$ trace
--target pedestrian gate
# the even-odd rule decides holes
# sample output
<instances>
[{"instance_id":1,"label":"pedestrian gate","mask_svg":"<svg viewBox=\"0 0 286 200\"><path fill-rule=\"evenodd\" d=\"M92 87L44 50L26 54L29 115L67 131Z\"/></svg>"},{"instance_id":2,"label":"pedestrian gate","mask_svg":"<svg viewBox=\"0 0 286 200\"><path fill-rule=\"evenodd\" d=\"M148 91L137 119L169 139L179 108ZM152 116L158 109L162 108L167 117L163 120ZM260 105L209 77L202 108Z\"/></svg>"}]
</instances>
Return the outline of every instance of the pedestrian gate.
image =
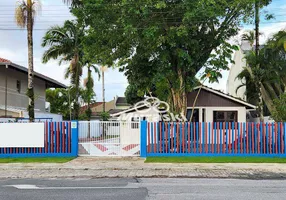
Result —
<instances>
[{"instance_id":1,"label":"pedestrian gate","mask_svg":"<svg viewBox=\"0 0 286 200\"><path fill-rule=\"evenodd\" d=\"M140 156L140 127L139 122L131 122L109 121L80 121L79 124L78 135L79 133L79 156Z\"/></svg>"}]
</instances>

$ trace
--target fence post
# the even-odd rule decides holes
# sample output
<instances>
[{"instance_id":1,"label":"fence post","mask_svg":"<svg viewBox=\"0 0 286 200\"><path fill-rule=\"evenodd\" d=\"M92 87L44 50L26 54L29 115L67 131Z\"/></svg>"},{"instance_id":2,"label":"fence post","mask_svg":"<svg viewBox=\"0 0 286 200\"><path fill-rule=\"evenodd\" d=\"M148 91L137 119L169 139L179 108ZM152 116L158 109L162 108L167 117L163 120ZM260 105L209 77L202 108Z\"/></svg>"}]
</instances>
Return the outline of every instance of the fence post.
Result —
<instances>
[{"instance_id":1,"label":"fence post","mask_svg":"<svg viewBox=\"0 0 286 200\"><path fill-rule=\"evenodd\" d=\"M147 122L148 121L144 120L140 122L140 139L141 137L140 144L140 157L146 158L147 156Z\"/></svg>"},{"instance_id":2,"label":"fence post","mask_svg":"<svg viewBox=\"0 0 286 200\"><path fill-rule=\"evenodd\" d=\"M71 152L72 156L77 157L78 155L78 121L72 121L71 124L71 144L72 142Z\"/></svg>"}]
</instances>

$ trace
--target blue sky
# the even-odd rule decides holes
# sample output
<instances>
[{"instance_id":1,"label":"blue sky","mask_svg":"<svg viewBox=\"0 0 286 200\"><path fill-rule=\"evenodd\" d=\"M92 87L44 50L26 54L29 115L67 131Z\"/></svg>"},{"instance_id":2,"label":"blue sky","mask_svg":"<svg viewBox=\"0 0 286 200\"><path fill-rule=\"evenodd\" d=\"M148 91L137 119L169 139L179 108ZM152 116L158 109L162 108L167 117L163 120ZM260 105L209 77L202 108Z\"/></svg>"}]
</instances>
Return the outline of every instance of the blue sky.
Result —
<instances>
[{"instance_id":1,"label":"blue sky","mask_svg":"<svg viewBox=\"0 0 286 200\"><path fill-rule=\"evenodd\" d=\"M42 10L37 18L34 35L35 70L68 85L69 81L64 79L64 71L68 64L65 64L61 66L58 65L57 61L52 61L47 64L42 64L41 59L44 50L41 46L41 41L46 29L55 24L61 25L66 20L71 18L67 6L63 4L61 0L42 0ZM16 0L1 0L0 5L0 57L6 58L20 65L27 66L27 50L26 31L22 30L2 30L5 29L18 29L15 25L13 16L16 2ZM261 30L264 34L261 38L262 43L272 34L286 27L286 0L274 0L268 7L263 10L275 15L277 19L265 22L264 19L261 24ZM124 75L116 70L109 69L106 73L106 100L112 100L116 95L120 96L124 95L124 91L128 84ZM225 90L227 77L228 77L228 71L223 71L223 77L219 83L209 84L208 85L216 89ZM101 82L96 82L94 90L95 89L98 101L102 100ZM247 29L253 29L253 26L245 24L240 33ZM83 78L87 75L85 70ZM239 39L239 36L238 36L232 40Z\"/></svg>"}]
</instances>

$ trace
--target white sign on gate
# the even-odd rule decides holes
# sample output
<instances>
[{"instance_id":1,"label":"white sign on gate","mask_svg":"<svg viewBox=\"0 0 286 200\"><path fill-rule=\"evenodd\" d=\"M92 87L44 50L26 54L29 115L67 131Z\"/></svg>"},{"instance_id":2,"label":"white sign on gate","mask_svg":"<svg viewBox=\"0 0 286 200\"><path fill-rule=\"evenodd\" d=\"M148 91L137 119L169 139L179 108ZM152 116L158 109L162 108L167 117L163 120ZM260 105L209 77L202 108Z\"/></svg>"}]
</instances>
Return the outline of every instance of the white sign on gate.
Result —
<instances>
[{"instance_id":1,"label":"white sign on gate","mask_svg":"<svg viewBox=\"0 0 286 200\"><path fill-rule=\"evenodd\" d=\"M44 132L45 130L44 123L1 123L0 126L0 147L10 148L17 147L44 147Z\"/></svg>"}]
</instances>

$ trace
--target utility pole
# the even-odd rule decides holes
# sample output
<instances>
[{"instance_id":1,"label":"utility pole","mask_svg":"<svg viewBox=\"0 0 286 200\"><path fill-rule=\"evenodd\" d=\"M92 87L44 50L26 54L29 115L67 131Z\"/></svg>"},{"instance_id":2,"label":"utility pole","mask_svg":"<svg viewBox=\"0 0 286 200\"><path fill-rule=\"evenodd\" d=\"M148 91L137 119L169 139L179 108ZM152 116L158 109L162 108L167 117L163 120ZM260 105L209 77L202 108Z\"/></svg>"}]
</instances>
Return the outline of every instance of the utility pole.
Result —
<instances>
[{"instance_id":1,"label":"utility pole","mask_svg":"<svg viewBox=\"0 0 286 200\"><path fill-rule=\"evenodd\" d=\"M258 59L259 53L260 44L259 39L259 34L260 36L259 31L260 16L259 13L260 7L260 3L259 1L261 0L256 0L255 3L255 35L256 45L255 49L256 59Z\"/></svg>"},{"instance_id":2,"label":"utility pole","mask_svg":"<svg viewBox=\"0 0 286 200\"><path fill-rule=\"evenodd\" d=\"M71 122L72 116L71 112L72 114L71 106L71 97L70 96L71 86L68 91L69 101L69 107L70 119Z\"/></svg>"},{"instance_id":3,"label":"utility pole","mask_svg":"<svg viewBox=\"0 0 286 200\"><path fill-rule=\"evenodd\" d=\"M255 48L256 62L256 67L258 68L260 67L258 62L259 60L260 43L259 39L260 33L260 26L259 28L260 22L260 0L255 0L255 36L256 44ZM259 92L259 102L258 109L260 118L260 122L263 123L264 121L263 109L264 105L263 106L262 89L262 84L261 79L262 78L258 77L259 80L257 81Z\"/></svg>"},{"instance_id":4,"label":"utility pole","mask_svg":"<svg viewBox=\"0 0 286 200\"><path fill-rule=\"evenodd\" d=\"M103 102L103 112L105 112L105 76L104 78L105 72L104 74L105 69L106 68L102 67L102 88Z\"/></svg>"},{"instance_id":5,"label":"utility pole","mask_svg":"<svg viewBox=\"0 0 286 200\"><path fill-rule=\"evenodd\" d=\"M7 89L8 83L7 82L8 76L8 72L7 68L8 70L8 65L6 65L5 72L5 118L7 118Z\"/></svg>"}]
</instances>

